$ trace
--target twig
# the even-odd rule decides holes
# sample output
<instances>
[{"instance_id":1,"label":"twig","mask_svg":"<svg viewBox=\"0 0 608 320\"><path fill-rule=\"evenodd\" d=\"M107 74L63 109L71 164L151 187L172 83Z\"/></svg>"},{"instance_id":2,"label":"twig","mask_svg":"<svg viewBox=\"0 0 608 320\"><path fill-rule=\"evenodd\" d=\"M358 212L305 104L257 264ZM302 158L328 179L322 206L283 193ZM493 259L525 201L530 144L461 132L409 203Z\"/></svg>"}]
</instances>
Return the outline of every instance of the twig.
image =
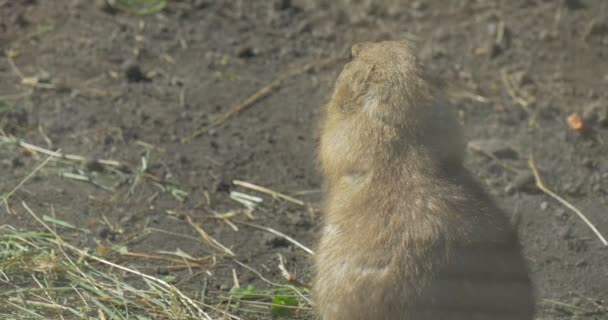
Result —
<instances>
[{"instance_id":1,"label":"twig","mask_svg":"<svg viewBox=\"0 0 608 320\"><path fill-rule=\"evenodd\" d=\"M13 72L18 77L22 80L25 78L23 74L17 66L14 61L13 56L16 54L13 52L9 51L8 53L7 51L6 57Z\"/></svg>"},{"instance_id":2,"label":"twig","mask_svg":"<svg viewBox=\"0 0 608 320\"><path fill-rule=\"evenodd\" d=\"M308 253L312 255L314 255L314 251L310 249L301 243L294 239L272 228L263 226L256 224L245 222L239 221L235 222L241 224L245 225L262 230L272 233L278 236L283 238L288 241L299 247Z\"/></svg>"},{"instance_id":3,"label":"twig","mask_svg":"<svg viewBox=\"0 0 608 320\"><path fill-rule=\"evenodd\" d=\"M232 180L233 184L253 190L260 192L265 193L274 197L275 198L279 198L293 203L302 206L306 204L302 201L294 198L267 188L256 185L248 182L237 180Z\"/></svg>"},{"instance_id":4,"label":"twig","mask_svg":"<svg viewBox=\"0 0 608 320\"><path fill-rule=\"evenodd\" d=\"M31 172L6 195L2 197L2 201L3 201L8 211L8 200L14 192L15 192L21 187L49 162L53 157L54 156L49 156L39 165Z\"/></svg>"},{"instance_id":5,"label":"twig","mask_svg":"<svg viewBox=\"0 0 608 320\"><path fill-rule=\"evenodd\" d=\"M528 107L530 103L517 95L515 88L514 88L512 83L506 70L506 69L502 68L500 72L502 80L508 93L515 102L519 104L527 111L529 112Z\"/></svg>"},{"instance_id":6,"label":"twig","mask_svg":"<svg viewBox=\"0 0 608 320\"><path fill-rule=\"evenodd\" d=\"M510 171L516 173L523 171L507 163L496 156L493 153L481 148L480 148L473 144L469 144L469 148L474 151L482 154L490 158L496 162L497 164Z\"/></svg>"},{"instance_id":7,"label":"twig","mask_svg":"<svg viewBox=\"0 0 608 320\"><path fill-rule=\"evenodd\" d=\"M218 248L226 253L231 256L235 256L234 252L228 248L223 245L212 237L205 231L199 226L193 222L190 216L186 216L187 220L188 223L196 230L203 239L209 243L214 247Z\"/></svg>"},{"instance_id":8,"label":"twig","mask_svg":"<svg viewBox=\"0 0 608 320\"><path fill-rule=\"evenodd\" d=\"M190 136L182 139L183 142L187 142L192 139L206 133L210 130L224 124L224 122L243 110L251 106L263 98L267 96L281 85L285 80L307 72L316 67L323 67L333 63L343 58L343 56L335 56L332 57L306 64L302 66L289 71L285 74L280 76L267 85L261 88L255 93L217 118L213 123L195 132Z\"/></svg>"},{"instance_id":9,"label":"twig","mask_svg":"<svg viewBox=\"0 0 608 320\"><path fill-rule=\"evenodd\" d=\"M541 178L532 158L528 159L528 163L532 171L535 178L536 186L542 191L553 198L558 201L565 206L576 213L591 229L597 236L604 245L604 246L608 246L608 241L604 237L597 229L587 218L583 213L571 204L553 192L545 186Z\"/></svg>"},{"instance_id":10,"label":"twig","mask_svg":"<svg viewBox=\"0 0 608 320\"><path fill-rule=\"evenodd\" d=\"M0 142L7 143L13 143L29 151L41 153L49 156L55 158L64 159L79 162L85 162L88 160L86 158L81 156L61 153L58 151L53 151L34 145L15 139L7 138L9 137L0 136ZM93 160L100 164L112 167L123 168L127 167L125 165L119 162L114 160L97 159Z\"/></svg>"},{"instance_id":11,"label":"twig","mask_svg":"<svg viewBox=\"0 0 608 320\"><path fill-rule=\"evenodd\" d=\"M297 277L287 270L283 256L280 254L278 254L279 262L278 267L280 270L283 277L291 283L292 283L298 286L310 289L310 285L307 284L300 281Z\"/></svg>"},{"instance_id":12,"label":"twig","mask_svg":"<svg viewBox=\"0 0 608 320\"><path fill-rule=\"evenodd\" d=\"M252 272L257 275L260 279L268 283L273 286L281 286L281 284L276 283L266 278L258 271L246 264L238 260L234 259L233 260L234 262L246 269Z\"/></svg>"}]
</instances>

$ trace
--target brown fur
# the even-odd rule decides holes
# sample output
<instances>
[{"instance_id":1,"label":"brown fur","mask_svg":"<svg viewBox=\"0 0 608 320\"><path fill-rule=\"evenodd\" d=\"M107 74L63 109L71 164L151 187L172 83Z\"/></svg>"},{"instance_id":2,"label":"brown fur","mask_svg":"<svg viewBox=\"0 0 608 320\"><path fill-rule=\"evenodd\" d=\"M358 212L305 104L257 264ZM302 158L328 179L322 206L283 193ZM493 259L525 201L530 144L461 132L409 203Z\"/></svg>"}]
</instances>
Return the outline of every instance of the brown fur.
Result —
<instances>
[{"instance_id":1,"label":"brown fur","mask_svg":"<svg viewBox=\"0 0 608 320\"><path fill-rule=\"evenodd\" d=\"M321 125L320 162L326 185L324 228L315 259L316 275L313 291L317 312L322 320L470 320L481 319L528 320L533 318L534 300L527 269L516 234L505 215L497 208L462 166L464 145L456 119L435 83L426 76L408 44L403 42L359 43L352 48L353 60L345 66L337 81Z\"/></svg>"}]
</instances>

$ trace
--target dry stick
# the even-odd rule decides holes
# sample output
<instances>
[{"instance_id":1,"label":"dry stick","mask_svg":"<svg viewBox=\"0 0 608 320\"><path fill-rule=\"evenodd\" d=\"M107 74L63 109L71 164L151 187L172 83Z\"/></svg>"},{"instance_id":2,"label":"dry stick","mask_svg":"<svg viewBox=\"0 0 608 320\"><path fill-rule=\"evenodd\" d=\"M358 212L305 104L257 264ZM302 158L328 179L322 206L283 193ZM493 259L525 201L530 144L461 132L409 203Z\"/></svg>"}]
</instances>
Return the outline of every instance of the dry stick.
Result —
<instances>
[{"instance_id":1,"label":"dry stick","mask_svg":"<svg viewBox=\"0 0 608 320\"><path fill-rule=\"evenodd\" d=\"M89 160L82 156L70 154L64 154L57 151L53 151L34 145L13 138L9 138L5 136L0 136L0 143L11 143L23 148L31 152L38 152L55 158L77 162L85 163ZM93 161L105 166L117 168L118 170L125 171L125 170L132 171L134 170L128 165L115 160L99 159L93 159ZM143 176L162 184L166 182L162 179L148 173L144 173ZM72 175L68 178L77 178L76 176ZM85 182L87 178L81 178Z\"/></svg>"},{"instance_id":2,"label":"dry stick","mask_svg":"<svg viewBox=\"0 0 608 320\"><path fill-rule=\"evenodd\" d=\"M510 165L504 161L503 161L493 154L493 153L483 149L477 147L477 146L473 145L469 145L469 148L474 151L482 154L490 158L496 162L498 164L504 168L512 172L517 173L523 170L521 170L515 167Z\"/></svg>"},{"instance_id":3,"label":"dry stick","mask_svg":"<svg viewBox=\"0 0 608 320\"><path fill-rule=\"evenodd\" d=\"M573 211L587 224L597 236L604 245L604 246L608 246L608 241L604 237L590 221L586 217L583 213L571 204L553 192L545 186L541 178L532 158L528 159L528 163L532 171L535 178L536 185L539 189L547 194L568 208Z\"/></svg>"},{"instance_id":4,"label":"dry stick","mask_svg":"<svg viewBox=\"0 0 608 320\"><path fill-rule=\"evenodd\" d=\"M231 256L235 256L234 252L232 251L228 248L223 245L212 237L205 231L199 226L193 222L190 216L186 216L188 222L199 234L203 239L209 243L214 247L218 248L226 253Z\"/></svg>"},{"instance_id":5,"label":"dry stick","mask_svg":"<svg viewBox=\"0 0 608 320\"><path fill-rule=\"evenodd\" d=\"M251 223L247 222L237 221L235 222L241 224L245 225L262 230L272 233L278 236L283 238L288 241L299 247L308 253L312 255L314 255L314 251L310 249L296 240L272 228L263 226L256 224Z\"/></svg>"},{"instance_id":6,"label":"dry stick","mask_svg":"<svg viewBox=\"0 0 608 320\"><path fill-rule=\"evenodd\" d=\"M248 182L237 180L232 180L233 184L247 188L253 190L260 192L265 193L274 197L275 198L280 198L287 201L294 203L301 206L303 206L306 204L302 201L294 198L267 188L253 184Z\"/></svg>"},{"instance_id":7,"label":"dry stick","mask_svg":"<svg viewBox=\"0 0 608 320\"><path fill-rule=\"evenodd\" d=\"M125 252L120 254L123 256L127 256L132 257L149 259L154 260L158 260L171 262L176 263L185 263L185 258L181 259L170 258L162 256L156 255L152 255L144 253L132 252ZM206 266L188 260L187 262L189 266L189 267L200 268L205 268Z\"/></svg>"},{"instance_id":8,"label":"dry stick","mask_svg":"<svg viewBox=\"0 0 608 320\"><path fill-rule=\"evenodd\" d=\"M49 162L53 157L54 156L49 156L38 166L30 173L16 186L6 195L2 197L2 201L3 201L6 207L8 212L10 213L10 210L8 210L8 200L14 192L15 192L21 187Z\"/></svg>"},{"instance_id":9,"label":"dry stick","mask_svg":"<svg viewBox=\"0 0 608 320\"><path fill-rule=\"evenodd\" d=\"M281 272L282 276L291 283L295 284L295 285L309 289L310 289L310 285L305 283L301 282L297 277L287 270L283 256L280 254L278 254L279 262L278 267Z\"/></svg>"},{"instance_id":10,"label":"dry stick","mask_svg":"<svg viewBox=\"0 0 608 320\"><path fill-rule=\"evenodd\" d=\"M22 82L25 77L15 63L12 55L7 53L6 56L6 57L13 72L18 77L19 77Z\"/></svg>"},{"instance_id":11,"label":"dry stick","mask_svg":"<svg viewBox=\"0 0 608 320\"><path fill-rule=\"evenodd\" d=\"M251 106L268 95L277 88L286 80L290 78L304 73L316 67L323 67L333 63L343 58L344 57L340 55L309 63L287 72L287 73L277 78L267 85L262 88L242 102L217 118L212 124L197 131L190 136L183 139L183 142L187 142L192 139L197 137L209 131L210 129L221 126L224 122L241 111Z\"/></svg>"},{"instance_id":12,"label":"dry stick","mask_svg":"<svg viewBox=\"0 0 608 320\"><path fill-rule=\"evenodd\" d=\"M517 95L515 88L514 88L507 72L505 68L504 68L500 70L501 78L508 93L514 101L521 105L527 112L528 110L529 112L528 107L530 103Z\"/></svg>"},{"instance_id":13,"label":"dry stick","mask_svg":"<svg viewBox=\"0 0 608 320\"><path fill-rule=\"evenodd\" d=\"M63 159L80 162L85 162L88 160L86 158L81 156L61 153L58 151L53 151L34 145L21 141L17 139L13 139L6 137L0 136L0 142L9 143L13 143L29 151L37 152L56 158ZM95 161L100 164L120 168L125 166L119 162L114 160L96 159Z\"/></svg>"},{"instance_id":14,"label":"dry stick","mask_svg":"<svg viewBox=\"0 0 608 320\"><path fill-rule=\"evenodd\" d=\"M162 280L140 272L136 270L125 267L95 256L90 254L67 243L62 240L59 235L34 213L24 201L22 201L22 205L34 218L38 222L52 234L56 238L53 242L61 247L63 247L73 251L85 257L123 271L134 274L158 284L165 289L178 295L181 301L187 305L194 308L199 314L204 316L207 320L213 320L210 316L197 306L194 302L175 287Z\"/></svg>"}]
</instances>

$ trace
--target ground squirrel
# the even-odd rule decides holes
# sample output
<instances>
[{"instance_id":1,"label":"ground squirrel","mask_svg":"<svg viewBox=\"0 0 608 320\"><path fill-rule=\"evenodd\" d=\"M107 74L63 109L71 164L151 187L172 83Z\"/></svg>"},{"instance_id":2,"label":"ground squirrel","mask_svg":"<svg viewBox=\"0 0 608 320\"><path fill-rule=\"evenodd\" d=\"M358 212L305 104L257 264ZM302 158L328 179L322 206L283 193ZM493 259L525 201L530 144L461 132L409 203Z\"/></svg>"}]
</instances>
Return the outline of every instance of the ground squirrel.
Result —
<instances>
[{"instance_id":1,"label":"ground squirrel","mask_svg":"<svg viewBox=\"0 0 608 320\"><path fill-rule=\"evenodd\" d=\"M478 184L462 166L464 145L458 121L443 97L439 86L429 78L406 42L385 41L376 43L361 43L352 47L352 61L345 65L338 79L322 120L319 159L325 183L324 228L315 258L315 276L313 296L318 314L322 320L477 320L533 320L534 300L528 271L516 233L506 216L493 203Z\"/></svg>"}]
</instances>

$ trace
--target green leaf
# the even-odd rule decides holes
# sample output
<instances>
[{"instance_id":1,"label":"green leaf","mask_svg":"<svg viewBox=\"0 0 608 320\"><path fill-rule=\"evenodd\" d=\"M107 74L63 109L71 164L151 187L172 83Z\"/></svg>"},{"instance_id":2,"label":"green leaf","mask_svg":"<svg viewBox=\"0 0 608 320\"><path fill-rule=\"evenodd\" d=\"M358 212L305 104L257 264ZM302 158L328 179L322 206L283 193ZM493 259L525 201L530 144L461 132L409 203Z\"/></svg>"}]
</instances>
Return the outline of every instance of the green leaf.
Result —
<instances>
[{"instance_id":1,"label":"green leaf","mask_svg":"<svg viewBox=\"0 0 608 320\"><path fill-rule=\"evenodd\" d=\"M235 298L241 300L254 299L258 296L255 295L256 290L255 286L250 284L246 288L240 287L233 287L230 292L233 298Z\"/></svg>"},{"instance_id":2,"label":"green leaf","mask_svg":"<svg viewBox=\"0 0 608 320\"><path fill-rule=\"evenodd\" d=\"M156 13L161 11L167 4L167 0L112 0L107 3L114 8L131 14L140 15L147 15Z\"/></svg>"},{"instance_id":3,"label":"green leaf","mask_svg":"<svg viewBox=\"0 0 608 320\"><path fill-rule=\"evenodd\" d=\"M0 112L7 111L12 108L14 107L14 105L4 100L0 100Z\"/></svg>"},{"instance_id":4,"label":"green leaf","mask_svg":"<svg viewBox=\"0 0 608 320\"><path fill-rule=\"evenodd\" d=\"M273 305L271 308L271 313L276 316L285 317L289 316L293 314L294 310L293 308L283 307L284 306L288 306L292 307L300 305L297 298L293 296L276 295L273 299Z\"/></svg>"}]
</instances>

